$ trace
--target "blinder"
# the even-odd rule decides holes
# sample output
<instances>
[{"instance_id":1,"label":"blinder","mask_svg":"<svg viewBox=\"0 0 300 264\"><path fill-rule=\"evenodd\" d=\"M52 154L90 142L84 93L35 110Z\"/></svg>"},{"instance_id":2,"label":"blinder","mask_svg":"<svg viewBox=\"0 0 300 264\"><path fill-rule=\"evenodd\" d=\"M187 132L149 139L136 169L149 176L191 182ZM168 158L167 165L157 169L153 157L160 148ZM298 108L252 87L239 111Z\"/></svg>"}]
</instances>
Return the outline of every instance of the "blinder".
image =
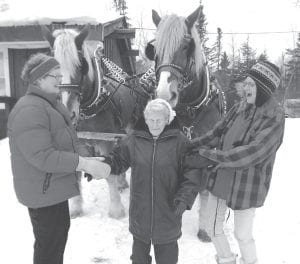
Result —
<instances>
[{"instance_id":1,"label":"blinder","mask_svg":"<svg viewBox=\"0 0 300 264\"><path fill-rule=\"evenodd\" d=\"M82 75L86 75L87 74L89 70L89 66L87 61L85 57L83 55L82 51L78 51L78 54L81 66L80 64L81 75L82 73Z\"/></svg>"},{"instance_id":2,"label":"blinder","mask_svg":"<svg viewBox=\"0 0 300 264\"><path fill-rule=\"evenodd\" d=\"M188 58L189 56L190 58L195 49L195 42L193 38L190 39L188 50L187 53Z\"/></svg>"},{"instance_id":3,"label":"blinder","mask_svg":"<svg viewBox=\"0 0 300 264\"><path fill-rule=\"evenodd\" d=\"M89 66L86 59L83 57L80 59L81 63L81 71L82 75L87 75L87 74L89 70Z\"/></svg>"},{"instance_id":4,"label":"blinder","mask_svg":"<svg viewBox=\"0 0 300 264\"><path fill-rule=\"evenodd\" d=\"M149 41L145 49L145 54L148 59L153 61L155 58L155 54L156 54L154 45L151 43L154 43L155 40L151 40L150 43Z\"/></svg>"}]
</instances>

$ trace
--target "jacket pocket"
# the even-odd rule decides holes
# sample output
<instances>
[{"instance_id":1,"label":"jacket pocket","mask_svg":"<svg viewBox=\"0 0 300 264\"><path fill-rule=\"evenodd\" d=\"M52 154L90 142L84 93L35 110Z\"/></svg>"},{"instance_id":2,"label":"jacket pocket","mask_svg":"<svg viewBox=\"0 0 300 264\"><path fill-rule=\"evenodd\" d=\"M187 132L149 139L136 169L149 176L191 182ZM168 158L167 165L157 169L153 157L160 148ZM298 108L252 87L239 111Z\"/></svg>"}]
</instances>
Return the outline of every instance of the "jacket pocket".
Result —
<instances>
[{"instance_id":1,"label":"jacket pocket","mask_svg":"<svg viewBox=\"0 0 300 264\"><path fill-rule=\"evenodd\" d=\"M46 174L43 184L43 194L45 194L50 185L50 181L52 176L52 173L46 173Z\"/></svg>"}]
</instances>

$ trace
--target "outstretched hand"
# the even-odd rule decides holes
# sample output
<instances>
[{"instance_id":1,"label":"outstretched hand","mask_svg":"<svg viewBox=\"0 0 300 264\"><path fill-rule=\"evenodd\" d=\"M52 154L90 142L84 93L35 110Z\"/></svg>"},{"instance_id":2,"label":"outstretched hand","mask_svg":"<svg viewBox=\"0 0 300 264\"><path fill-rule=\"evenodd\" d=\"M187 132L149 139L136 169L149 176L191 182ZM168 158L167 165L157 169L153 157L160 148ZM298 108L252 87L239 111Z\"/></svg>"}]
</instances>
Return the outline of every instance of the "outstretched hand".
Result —
<instances>
[{"instance_id":1,"label":"outstretched hand","mask_svg":"<svg viewBox=\"0 0 300 264\"><path fill-rule=\"evenodd\" d=\"M86 173L84 173L84 177L88 179L87 180L89 183L93 178L94 177L90 174Z\"/></svg>"},{"instance_id":2,"label":"outstretched hand","mask_svg":"<svg viewBox=\"0 0 300 264\"><path fill-rule=\"evenodd\" d=\"M208 167L217 164L216 162L204 157L197 153L193 153L195 154L189 154L185 156L184 163L184 167L199 169Z\"/></svg>"},{"instance_id":3,"label":"outstretched hand","mask_svg":"<svg viewBox=\"0 0 300 264\"><path fill-rule=\"evenodd\" d=\"M107 163L101 162L106 158L102 157L80 157L79 159L79 163L77 169L78 170L84 171L86 173L90 175L95 179L100 179L107 178L109 175L111 171L111 167Z\"/></svg>"}]
</instances>

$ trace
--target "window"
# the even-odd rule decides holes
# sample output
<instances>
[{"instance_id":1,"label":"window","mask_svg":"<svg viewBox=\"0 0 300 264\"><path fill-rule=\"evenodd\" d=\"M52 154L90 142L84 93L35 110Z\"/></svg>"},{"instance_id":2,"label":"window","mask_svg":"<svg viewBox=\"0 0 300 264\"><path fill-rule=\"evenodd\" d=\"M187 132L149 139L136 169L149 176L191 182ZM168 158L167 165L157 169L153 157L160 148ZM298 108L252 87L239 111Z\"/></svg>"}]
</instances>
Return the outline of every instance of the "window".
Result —
<instances>
[{"instance_id":1,"label":"window","mask_svg":"<svg viewBox=\"0 0 300 264\"><path fill-rule=\"evenodd\" d=\"M6 94L5 76L4 69L4 53L0 51L0 96L5 96Z\"/></svg>"},{"instance_id":2,"label":"window","mask_svg":"<svg viewBox=\"0 0 300 264\"><path fill-rule=\"evenodd\" d=\"M8 52L7 48L0 48L0 96L10 96L9 80L8 67ZM5 108L5 104L4 103L0 103L0 109L4 109Z\"/></svg>"}]
</instances>

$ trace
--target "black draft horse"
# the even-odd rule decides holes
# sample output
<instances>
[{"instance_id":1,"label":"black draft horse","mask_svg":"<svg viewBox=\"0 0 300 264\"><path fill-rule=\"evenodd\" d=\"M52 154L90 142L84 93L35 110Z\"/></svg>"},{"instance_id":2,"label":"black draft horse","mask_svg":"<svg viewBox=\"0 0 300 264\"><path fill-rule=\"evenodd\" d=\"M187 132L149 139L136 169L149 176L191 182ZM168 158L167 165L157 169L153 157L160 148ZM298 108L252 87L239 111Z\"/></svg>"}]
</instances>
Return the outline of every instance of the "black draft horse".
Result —
<instances>
[{"instance_id":1,"label":"black draft horse","mask_svg":"<svg viewBox=\"0 0 300 264\"><path fill-rule=\"evenodd\" d=\"M126 133L127 128L131 127L141 114L145 105L150 98L150 94L141 87L137 81L137 78L131 78L120 68L110 60L104 56L103 46L99 45L90 47L85 40L88 35L90 28L89 24L79 32L73 29L61 29L55 30L52 34L46 26L42 26L42 32L45 39L49 42L55 58L59 61L63 77L61 87L61 99L70 112L71 119L78 131L87 135L91 132L100 132L108 136L102 140L85 140L92 148L93 155L98 156L108 154L112 149L116 141L110 138L109 134ZM123 178L112 174L107 179L110 196L109 216L117 219L123 217L125 213L118 188L118 180ZM70 201L70 210L73 217L82 214L83 210L82 206L83 202L82 197L78 197ZM105 65L110 75L104 75L103 71Z\"/></svg>"}]
</instances>

